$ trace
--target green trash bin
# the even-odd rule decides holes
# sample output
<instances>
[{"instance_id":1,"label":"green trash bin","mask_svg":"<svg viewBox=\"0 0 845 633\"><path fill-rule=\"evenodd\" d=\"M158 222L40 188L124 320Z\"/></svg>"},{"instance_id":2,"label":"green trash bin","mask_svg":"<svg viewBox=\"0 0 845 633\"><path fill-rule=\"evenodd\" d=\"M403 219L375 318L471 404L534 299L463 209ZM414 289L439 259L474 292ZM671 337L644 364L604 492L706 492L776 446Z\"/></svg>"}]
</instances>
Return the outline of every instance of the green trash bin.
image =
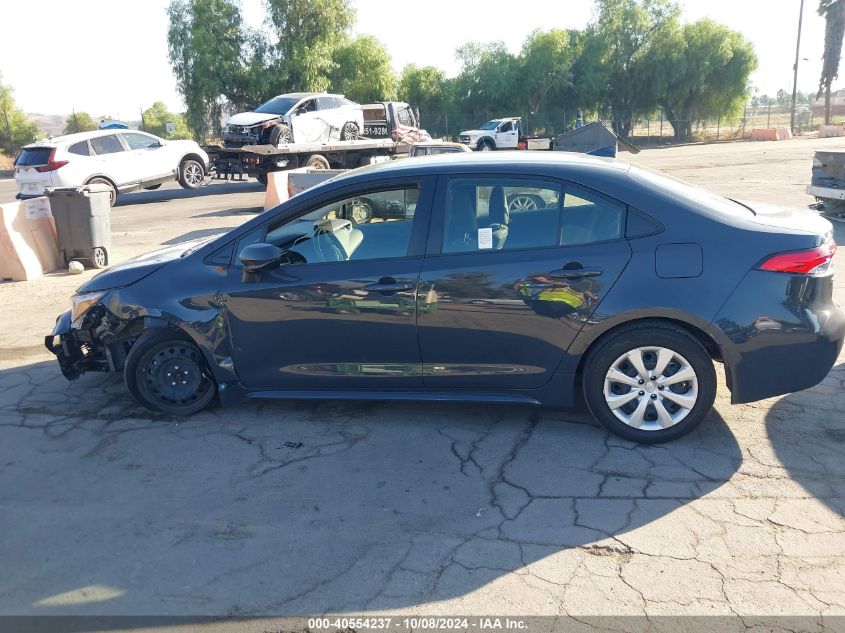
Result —
<instances>
[{"instance_id":1,"label":"green trash bin","mask_svg":"<svg viewBox=\"0 0 845 633\"><path fill-rule=\"evenodd\" d=\"M72 260L86 260L96 268L103 268L109 265L112 247L110 221L111 206L110 201L111 189L108 185L96 183L79 187L48 188L46 192L56 227L60 250L66 264Z\"/></svg>"}]
</instances>

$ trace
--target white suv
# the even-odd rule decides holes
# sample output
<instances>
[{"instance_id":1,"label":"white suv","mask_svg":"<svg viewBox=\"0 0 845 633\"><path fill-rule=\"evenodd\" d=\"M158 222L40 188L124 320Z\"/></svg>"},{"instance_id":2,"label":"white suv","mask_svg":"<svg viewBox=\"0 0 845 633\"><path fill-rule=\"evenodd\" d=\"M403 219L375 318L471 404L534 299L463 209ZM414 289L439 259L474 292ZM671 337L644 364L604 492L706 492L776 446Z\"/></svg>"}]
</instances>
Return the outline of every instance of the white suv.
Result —
<instances>
[{"instance_id":1,"label":"white suv","mask_svg":"<svg viewBox=\"0 0 845 633\"><path fill-rule=\"evenodd\" d=\"M73 134L35 142L22 148L15 161L15 178L19 190L18 199L42 196L47 187L78 186L93 183L108 184L112 190L111 203L115 203L118 193L143 189L157 189L162 183L176 179L185 189L195 189L203 183L210 159L196 142L188 140L165 140L141 131L110 129Z\"/></svg>"}]
</instances>

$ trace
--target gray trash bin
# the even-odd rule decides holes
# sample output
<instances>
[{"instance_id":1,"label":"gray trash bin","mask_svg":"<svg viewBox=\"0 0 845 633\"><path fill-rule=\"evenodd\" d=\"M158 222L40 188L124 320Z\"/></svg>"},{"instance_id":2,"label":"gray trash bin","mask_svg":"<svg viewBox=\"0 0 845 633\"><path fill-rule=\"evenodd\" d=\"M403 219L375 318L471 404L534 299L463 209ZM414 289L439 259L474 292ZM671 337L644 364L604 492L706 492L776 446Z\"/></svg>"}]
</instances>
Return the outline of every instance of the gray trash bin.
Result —
<instances>
[{"instance_id":1,"label":"gray trash bin","mask_svg":"<svg viewBox=\"0 0 845 633\"><path fill-rule=\"evenodd\" d=\"M66 264L75 259L86 260L96 268L104 268L109 264L112 246L111 238L110 219L111 207L110 202L111 188L104 184L92 184L79 187L47 188L47 193L56 227L59 246Z\"/></svg>"}]
</instances>

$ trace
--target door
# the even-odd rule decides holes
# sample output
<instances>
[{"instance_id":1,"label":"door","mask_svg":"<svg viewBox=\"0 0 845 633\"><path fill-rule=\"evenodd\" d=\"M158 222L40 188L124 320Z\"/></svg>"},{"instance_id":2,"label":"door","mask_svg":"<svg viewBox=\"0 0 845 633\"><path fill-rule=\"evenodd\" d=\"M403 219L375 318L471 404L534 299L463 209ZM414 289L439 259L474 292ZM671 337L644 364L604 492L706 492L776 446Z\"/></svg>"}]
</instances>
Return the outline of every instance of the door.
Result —
<instances>
[{"instance_id":1,"label":"door","mask_svg":"<svg viewBox=\"0 0 845 633\"><path fill-rule=\"evenodd\" d=\"M539 388L549 381L566 350L630 260L631 250L624 236L625 206L597 193L556 181L503 177L458 177L441 179L435 208L444 210L433 215L428 251L420 277L419 296L428 296L437 309L418 312L418 328L426 387L442 388Z\"/></svg>"},{"instance_id":2,"label":"door","mask_svg":"<svg viewBox=\"0 0 845 633\"><path fill-rule=\"evenodd\" d=\"M513 149L518 147L518 132L516 123L513 121L507 121L499 126L496 136L497 149Z\"/></svg>"},{"instance_id":3,"label":"door","mask_svg":"<svg viewBox=\"0 0 845 633\"><path fill-rule=\"evenodd\" d=\"M293 219L271 220L245 233L235 246L235 254L251 243L266 241L284 250L286 263L260 274L245 274L237 265L230 268L223 297L236 372L246 387L259 390L421 388L422 365L416 333L418 275L421 266L434 178L414 182L390 183L347 192L310 205Z\"/></svg>"},{"instance_id":4,"label":"door","mask_svg":"<svg viewBox=\"0 0 845 633\"><path fill-rule=\"evenodd\" d=\"M147 181L173 174L175 170L176 165L158 138L141 132L124 132L122 136L134 163L137 165L137 178L142 181Z\"/></svg>"},{"instance_id":5,"label":"door","mask_svg":"<svg viewBox=\"0 0 845 633\"><path fill-rule=\"evenodd\" d=\"M89 138L90 147L96 157L92 165L92 175L99 174L105 175L119 187L136 183L140 180L137 166L130 152L128 152L116 133Z\"/></svg>"},{"instance_id":6,"label":"door","mask_svg":"<svg viewBox=\"0 0 845 633\"><path fill-rule=\"evenodd\" d=\"M321 113L318 111L316 98L309 98L299 105L294 112L292 116L292 125L294 142L301 143L318 142L328 139L327 131L330 127L322 120Z\"/></svg>"}]
</instances>

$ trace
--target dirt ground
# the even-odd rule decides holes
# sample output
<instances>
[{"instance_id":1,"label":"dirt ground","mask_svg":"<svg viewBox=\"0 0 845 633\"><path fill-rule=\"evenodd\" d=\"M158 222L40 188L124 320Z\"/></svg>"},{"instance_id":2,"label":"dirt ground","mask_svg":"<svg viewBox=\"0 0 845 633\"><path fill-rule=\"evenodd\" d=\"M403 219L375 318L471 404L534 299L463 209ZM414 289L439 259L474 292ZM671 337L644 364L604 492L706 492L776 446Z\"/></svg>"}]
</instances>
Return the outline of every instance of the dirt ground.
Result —
<instances>
[{"instance_id":1,"label":"dirt ground","mask_svg":"<svg viewBox=\"0 0 845 633\"><path fill-rule=\"evenodd\" d=\"M768 623L768 616L801 616L773 623L782 630L836 630L824 616L845 616L845 354L824 382L809 391L733 407L721 376L715 409L697 432L667 446L637 446L606 434L582 412L500 406L384 403L272 402L205 411L181 422L155 416L132 404L118 376L88 376L67 384L40 342L83 277L56 273L34 282L0 285L0 614L168 614L253 616L314 613L533 614L563 617L630 616L624 630L646 630L659 615L726 616L710 620L711 630L743 630ZM806 207L812 200L804 193L815 148L845 146L845 138L744 143L651 149L627 158L736 198ZM232 227L253 216L264 199L260 187L251 185L212 185L196 195L171 187L126 196L113 213L115 259L119 260L162 245ZM840 305L845 302L842 273L834 289ZM0 181L0 200L14 192L9 181ZM837 225L837 241L845 244L845 229Z\"/></svg>"}]
</instances>

